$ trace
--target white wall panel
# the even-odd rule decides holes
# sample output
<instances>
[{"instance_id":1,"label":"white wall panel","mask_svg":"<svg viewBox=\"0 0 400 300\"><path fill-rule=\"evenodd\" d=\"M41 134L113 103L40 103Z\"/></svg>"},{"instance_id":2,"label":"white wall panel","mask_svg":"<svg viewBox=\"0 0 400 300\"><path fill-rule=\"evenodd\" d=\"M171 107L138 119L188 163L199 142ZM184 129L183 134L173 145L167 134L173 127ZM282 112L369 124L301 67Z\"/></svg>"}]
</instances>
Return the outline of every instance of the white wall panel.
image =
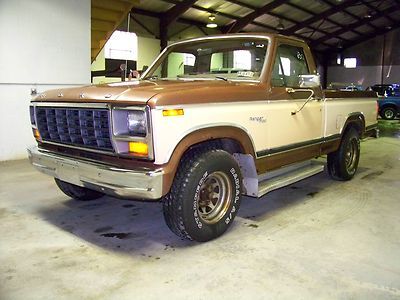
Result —
<instances>
[{"instance_id":1,"label":"white wall panel","mask_svg":"<svg viewBox=\"0 0 400 300\"><path fill-rule=\"evenodd\" d=\"M90 83L90 0L37 0L33 1L25 0L0 0L0 93L1 97L0 120L0 161L26 157L26 147L34 143L29 122L29 114L30 88L35 87L40 91L53 88L85 84Z\"/></svg>"}]
</instances>

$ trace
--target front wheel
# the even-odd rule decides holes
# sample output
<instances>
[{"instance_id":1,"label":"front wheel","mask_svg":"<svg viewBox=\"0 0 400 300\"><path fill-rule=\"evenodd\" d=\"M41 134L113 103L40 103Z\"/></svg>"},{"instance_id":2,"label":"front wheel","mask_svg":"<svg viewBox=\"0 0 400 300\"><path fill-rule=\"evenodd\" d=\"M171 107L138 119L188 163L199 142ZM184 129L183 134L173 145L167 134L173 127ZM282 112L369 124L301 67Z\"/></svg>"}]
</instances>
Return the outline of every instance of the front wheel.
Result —
<instances>
[{"instance_id":1,"label":"front wheel","mask_svg":"<svg viewBox=\"0 0 400 300\"><path fill-rule=\"evenodd\" d=\"M331 177L336 180L348 180L352 179L357 170L360 156L360 141L358 132L354 128L350 128L344 135L341 142L339 149L336 151L328 154L327 162L328 172Z\"/></svg>"},{"instance_id":2,"label":"front wheel","mask_svg":"<svg viewBox=\"0 0 400 300\"><path fill-rule=\"evenodd\" d=\"M189 152L182 160L169 193L164 199L163 204L164 217L168 226L176 235L192 240L203 242L213 239L223 234L231 224L236 215L240 205L242 189L242 179L239 166L234 159L228 152L221 150L210 150L206 151L200 149Z\"/></svg>"},{"instance_id":3,"label":"front wheel","mask_svg":"<svg viewBox=\"0 0 400 300\"><path fill-rule=\"evenodd\" d=\"M57 185L62 192L68 196L76 200L83 201L88 201L97 199L105 195L103 193L92 190L82 187L69 183L68 183L57 178L54 178Z\"/></svg>"}]
</instances>

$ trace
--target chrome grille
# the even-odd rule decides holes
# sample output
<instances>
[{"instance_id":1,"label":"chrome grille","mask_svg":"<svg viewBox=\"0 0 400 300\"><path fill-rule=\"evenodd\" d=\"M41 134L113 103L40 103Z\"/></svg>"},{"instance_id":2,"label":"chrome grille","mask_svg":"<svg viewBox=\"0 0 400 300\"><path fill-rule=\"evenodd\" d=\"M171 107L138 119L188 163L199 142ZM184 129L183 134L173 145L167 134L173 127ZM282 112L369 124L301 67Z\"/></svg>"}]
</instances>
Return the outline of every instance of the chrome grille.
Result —
<instances>
[{"instance_id":1,"label":"chrome grille","mask_svg":"<svg viewBox=\"0 0 400 300\"><path fill-rule=\"evenodd\" d=\"M75 108L53 107L42 107L36 106L36 115L37 127L43 141L47 141L64 144L90 148L106 151L113 151L110 135L109 120L109 110L105 109Z\"/></svg>"}]
</instances>

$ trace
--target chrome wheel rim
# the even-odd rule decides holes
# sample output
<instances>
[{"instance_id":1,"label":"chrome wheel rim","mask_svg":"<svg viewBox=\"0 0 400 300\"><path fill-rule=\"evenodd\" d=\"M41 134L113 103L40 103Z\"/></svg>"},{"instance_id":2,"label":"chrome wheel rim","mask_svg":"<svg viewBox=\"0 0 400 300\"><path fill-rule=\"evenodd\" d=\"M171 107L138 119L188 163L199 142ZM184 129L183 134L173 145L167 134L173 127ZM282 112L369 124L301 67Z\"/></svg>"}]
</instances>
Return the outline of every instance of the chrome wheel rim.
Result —
<instances>
[{"instance_id":1,"label":"chrome wheel rim","mask_svg":"<svg viewBox=\"0 0 400 300\"><path fill-rule=\"evenodd\" d=\"M384 113L385 117L385 118L390 119L394 117L394 113L391 109L387 109L387 111L386 109Z\"/></svg>"},{"instance_id":2,"label":"chrome wheel rim","mask_svg":"<svg viewBox=\"0 0 400 300\"><path fill-rule=\"evenodd\" d=\"M206 223L210 224L214 224L221 220L221 219L227 212L232 201L232 184L228 177L225 173L217 171L212 173L207 176L200 188L199 198L197 208L200 218Z\"/></svg>"},{"instance_id":3,"label":"chrome wheel rim","mask_svg":"<svg viewBox=\"0 0 400 300\"><path fill-rule=\"evenodd\" d=\"M358 143L356 139L352 139L349 143L346 148L345 155L345 163L347 171L350 173L354 172L357 158L357 153Z\"/></svg>"}]
</instances>

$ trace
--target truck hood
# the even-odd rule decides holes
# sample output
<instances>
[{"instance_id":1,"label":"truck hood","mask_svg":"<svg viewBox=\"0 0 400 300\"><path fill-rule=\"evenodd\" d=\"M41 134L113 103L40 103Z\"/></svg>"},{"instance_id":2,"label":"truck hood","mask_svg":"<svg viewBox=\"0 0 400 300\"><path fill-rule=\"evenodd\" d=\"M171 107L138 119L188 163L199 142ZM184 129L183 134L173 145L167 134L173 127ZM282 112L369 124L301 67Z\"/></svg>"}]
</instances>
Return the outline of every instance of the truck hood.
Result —
<instances>
[{"instance_id":1,"label":"truck hood","mask_svg":"<svg viewBox=\"0 0 400 300\"><path fill-rule=\"evenodd\" d=\"M242 101L249 99L256 99L265 95L266 89L255 88L259 87L259 83L249 82L237 82L218 80L160 80L156 81L142 80L135 80L130 81L70 88L49 90L37 96L33 101L44 102L99 102L115 104L138 105L144 105L148 104L153 107L157 106L211 102Z\"/></svg>"}]
</instances>

